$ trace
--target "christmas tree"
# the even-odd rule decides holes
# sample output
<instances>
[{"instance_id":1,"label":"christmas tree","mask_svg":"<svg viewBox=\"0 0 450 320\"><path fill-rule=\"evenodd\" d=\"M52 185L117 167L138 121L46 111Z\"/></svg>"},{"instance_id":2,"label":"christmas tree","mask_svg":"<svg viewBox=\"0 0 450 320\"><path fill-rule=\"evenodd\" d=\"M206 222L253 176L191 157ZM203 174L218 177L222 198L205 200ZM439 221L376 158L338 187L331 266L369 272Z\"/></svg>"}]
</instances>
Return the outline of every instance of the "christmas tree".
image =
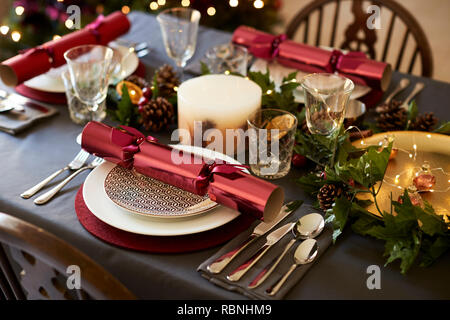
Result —
<instances>
[{"instance_id":1,"label":"christmas tree","mask_svg":"<svg viewBox=\"0 0 450 320\"><path fill-rule=\"evenodd\" d=\"M45 42L59 37L72 31L74 27L67 10L71 6L75 5L79 7L81 14L81 26L93 21L99 14L107 14L119 10L126 14L136 10L154 14L166 9L174 7L189 7L199 10L202 15L201 24L214 28L228 31L232 31L240 25L248 25L266 31L271 31L271 28L279 22L278 12L281 6L281 0L127 0L110 0L106 1L90 0L19 0L13 1L5 0L7 13L2 19L0 26L0 59L3 60L18 53L18 51L39 45Z\"/></svg>"}]
</instances>

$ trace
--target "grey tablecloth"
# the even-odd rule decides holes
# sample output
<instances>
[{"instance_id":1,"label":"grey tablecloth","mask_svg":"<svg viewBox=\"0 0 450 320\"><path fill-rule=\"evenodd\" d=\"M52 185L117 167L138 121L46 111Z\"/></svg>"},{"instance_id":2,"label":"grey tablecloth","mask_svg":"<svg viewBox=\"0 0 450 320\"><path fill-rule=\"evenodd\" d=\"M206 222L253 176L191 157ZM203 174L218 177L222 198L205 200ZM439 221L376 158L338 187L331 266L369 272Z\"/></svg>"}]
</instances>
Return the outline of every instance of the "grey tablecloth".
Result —
<instances>
[{"instance_id":1,"label":"grey tablecloth","mask_svg":"<svg viewBox=\"0 0 450 320\"><path fill-rule=\"evenodd\" d=\"M198 265L216 252L220 248L213 248L193 253L168 255L142 253L121 249L105 243L88 233L78 222L74 209L75 193L82 183L87 173L82 174L73 181L51 202L44 206L35 206L31 200L23 200L18 196L21 192L71 160L79 149L74 140L82 128L71 122L66 107L61 106L59 115L41 122L28 130L13 136L0 132L0 210L35 224L57 235L87 254L113 274L140 298L183 299L243 299L240 294L225 290L203 279L196 269ZM347 230L335 245L330 246L320 260L288 294L286 299L426 299L433 298L450 299L450 254L446 255L435 265L427 269L413 267L407 275L401 276L397 262L384 268L383 243L373 239L356 235ZM148 41L152 50L148 56L143 59L146 64L156 67L169 60L164 51L159 28L153 17L142 13L134 13L130 15L133 25L126 38L136 41ZM441 120L450 119L448 104L450 97L450 84L408 76L414 84L421 79L427 86L417 99L421 111L434 111ZM201 28L195 60L211 45L228 41L230 34ZM293 169L288 176L276 182L283 186L288 200L309 199L295 184L293 179L301 175L301 171ZM381 266L381 290L368 290L366 283L368 277L367 268L371 265ZM392 87L404 75L395 72ZM169 142L168 135L158 136L164 142Z\"/></svg>"}]
</instances>

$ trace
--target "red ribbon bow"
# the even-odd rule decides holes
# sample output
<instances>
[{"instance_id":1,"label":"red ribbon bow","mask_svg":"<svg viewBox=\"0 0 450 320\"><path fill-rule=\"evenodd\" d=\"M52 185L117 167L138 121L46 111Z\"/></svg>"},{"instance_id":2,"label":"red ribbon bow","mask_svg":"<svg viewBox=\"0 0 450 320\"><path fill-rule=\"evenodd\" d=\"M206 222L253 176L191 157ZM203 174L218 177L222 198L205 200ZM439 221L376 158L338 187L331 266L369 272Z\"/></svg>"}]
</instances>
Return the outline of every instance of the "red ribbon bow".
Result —
<instances>
[{"instance_id":1,"label":"red ribbon bow","mask_svg":"<svg viewBox=\"0 0 450 320\"><path fill-rule=\"evenodd\" d=\"M98 43L102 42L101 41L101 36L98 30L97 30L101 25L105 19L106 18L102 15L99 15L94 21L86 26L87 29L95 36Z\"/></svg>"},{"instance_id":2,"label":"red ribbon bow","mask_svg":"<svg viewBox=\"0 0 450 320\"><path fill-rule=\"evenodd\" d=\"M333 73L340 70L342 62L343 62L344 58L348 58L367 59L366 55L362 52L350 52L346 54L343 53L339 50L334 49L332 52L329 63L328 64L325 68L326 72L331 73ZM359 63L360 65L360 61L356 60L347 59L347 67L352 67L356 68ZM349 65L349 63L353 63L353 65Z\"/></svg>"},{"instance_id":3,"label":"red ribbon bow","mask_svg":"<svg viewBox=\"0 0 450 320\"><path fill-rule=\"evenodd\" d=\"M121 146L124 153L124 159L120 161L125 167L130 168L132 167L134 154L140 151L140 145L145 141L153 142L157 142L157 139L151 136L146 136L138 130L134 128L126 126L119 126L120 130L112 130L111 135L111 143ZM127 132L126 136L123 132ZM112 162L117 162L116 160Z\"/></svg>"},{"instance_id":4,"label":"red ribbon bow","mask_svg":"<svg viewBox=\"0 0 450 320\"><path fill-rule=\"evenodd\" d=\"M239 164L217 163L215 161L211 163L205 163L200 173L196 179L195 183L195 187L199 194L203 194L205 193L209 183L213 178L213 174L224 174L228 175L237 172L242 171L249 168L249 166Z\"/></svg>"}]
</instances>

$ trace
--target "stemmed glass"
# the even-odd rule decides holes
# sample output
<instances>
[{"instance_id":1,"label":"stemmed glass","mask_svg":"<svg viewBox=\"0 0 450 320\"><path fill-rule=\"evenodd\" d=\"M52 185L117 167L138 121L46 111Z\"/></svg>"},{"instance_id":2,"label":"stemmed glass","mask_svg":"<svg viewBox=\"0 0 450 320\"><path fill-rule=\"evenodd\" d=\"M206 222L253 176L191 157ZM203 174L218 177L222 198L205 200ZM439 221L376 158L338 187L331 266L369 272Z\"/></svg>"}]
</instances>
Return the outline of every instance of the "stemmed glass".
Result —
<instances>
[{"instance_id":1,"label":"stemmed glass","mask_svg":"<svg viewBox=\"0 0 450 320\"><path fill-rule=\"evenodd\" d=\"M195 51L197 38L199 19L200 21L201 16L200 12L194 9L184 8L173 8L171 9L167 9L158 14L157 19L161 28L164 45L168 56L174 60L176 64L180 69L181 79L183 75L183 68L185 67L186 63L193 55Z\"/></svg>"},{"instance_id":2,"label":"stemmed glass","mask_svg":"<svg viewBox=\"0 0 450 320\"><path fill-rule=\"evenodd\" d=\"M326 136L334 140L334 151L332 157L331 164L334 164L336 142L338 134L344 120L346 107L350 96L355 86L352 81L336 74L320 73L313 73L302 78L301 85L304 91L306 114L306 120L309 131L313 134L317 134Z\"/></svg>"},{"instance_id":3,"label":"stemmed glass","mask_svg":"<svg viewBox=\"0 0 450 320\"><path fill-rule=\"evenodd\" d=\"M335 74L321 73L313 73L302 78L301 85L304 90L307 125L311 133L329 136L339 130L343 122L345 114L345 110L351 93L354 89L354 85L352 81L344 77Z\"/></svg>"},{"instance_id":4,"label":"stemmed glass","mask_svg":"<svg viewBox=\"0 0 450 320\"><path fill-rule=\"evenodd\" d=\"M113 56L113 50L105 46L97 45L82 45L71 49L65 52L64 56L67 62L70 78L73 88L75 94L80 101L84 103L94 112L98 109L100 104L105 100L111 71L111 63Z\"/></svg>"}]
</instances>

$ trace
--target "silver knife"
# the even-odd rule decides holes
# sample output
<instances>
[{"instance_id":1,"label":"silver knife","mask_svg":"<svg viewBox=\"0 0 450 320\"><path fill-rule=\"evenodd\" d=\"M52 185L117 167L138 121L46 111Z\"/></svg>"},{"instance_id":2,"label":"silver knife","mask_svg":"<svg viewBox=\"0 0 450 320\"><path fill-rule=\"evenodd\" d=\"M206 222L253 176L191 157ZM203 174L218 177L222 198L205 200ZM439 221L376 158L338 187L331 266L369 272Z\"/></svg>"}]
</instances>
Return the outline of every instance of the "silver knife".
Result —
<instances>
[{"instance_id":1,"label":"silver knife","mask_svg":"<svg viewBox=\"0 0 450 320\"><path fill-rule=\"evenodd\" d=\"M214 274L220 273L231 261L251 243L268 232L276 225L282 220L295 210L288 210L288 203L281 208L279 215L271 222L262 222L257 225L250 236L238 246L232 250L224 254L208 265L207 268L208 271Z\"/></svg>"},{"instance_id":2,"label":"silver knife","mask_svg":"<svg viewBox=\"0 0 450 320\"><path fill-rule=\"evenodd\" d=\"M267 239L266 243L249 259L238 267L227 276L227 279L234 282L240 280L245 273L254 265L258 262L263 255L276 243L286 235L292 229L296 222L292 222L282 226L269 234L266 239Z\"/></svg>"}]
</instances>

